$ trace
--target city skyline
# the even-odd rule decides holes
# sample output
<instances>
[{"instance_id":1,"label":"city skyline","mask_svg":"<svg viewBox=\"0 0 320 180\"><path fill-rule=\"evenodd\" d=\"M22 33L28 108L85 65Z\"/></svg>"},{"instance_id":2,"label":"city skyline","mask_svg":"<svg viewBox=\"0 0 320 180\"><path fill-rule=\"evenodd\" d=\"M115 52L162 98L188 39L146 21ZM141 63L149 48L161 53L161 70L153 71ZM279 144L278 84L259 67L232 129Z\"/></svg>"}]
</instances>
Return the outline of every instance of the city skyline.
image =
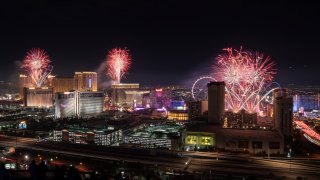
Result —
<instances>
[{"instance_id":1,"label":"city skyline","mask_svg":"<svg viewBox=\"0 0 320 180\"><path fill-rule=\"evenodd\" d=\"M36 180L71 179L270 179L319 179L320 155L320 80L319 75L320 27L318 20L320 16L320 6L312 2L242 1L213 2L209 1L124 0L31 0L20 2L15 0L3 2L0 7L0 63L0 179L32 179Z\"/></svg>"},{"instance_id":2,"label":"city skyline","mask_svg":"<svg viewBox=\"0 0 320 180\"><path fill-rule=\"evenodd\" d=\"M7 26L2 29L1 39L0 58L4 68L0 73L2 80L13 80L17 77L20 65L26 52L32 48L43 48L49 55L55 69L51 72L55 75L70 76L77 71L98 71L100 66L105 62L108 51L115 47L128 48L132 57L132 67L123 82L139 82L144 85L188 85L200 76L210 73L216 58L223 48L230 47L238 48L242 46L253 51L258 51L270 56L277 63L278 73L275 78L283 87L289 84L300 85L316 85L320 83L316 76L318 63L317 58L317 43L320 38L316 33L319 28L316 24L317 7L310 4L301 5L297 3L263 3L259 4L248 2L226 4L222 3L211 4L207 2L200 4L169 2L160 3L156 1L148 2L112 2L93 1L89 2L81 1L67 1L63 2L43 1L45 2L31 1L23 3L7 3L3 6L1 18ZM121 15L115 15L120 9ZM14 78L11 72L16 72Z\"/></svg>"}]
</instances>

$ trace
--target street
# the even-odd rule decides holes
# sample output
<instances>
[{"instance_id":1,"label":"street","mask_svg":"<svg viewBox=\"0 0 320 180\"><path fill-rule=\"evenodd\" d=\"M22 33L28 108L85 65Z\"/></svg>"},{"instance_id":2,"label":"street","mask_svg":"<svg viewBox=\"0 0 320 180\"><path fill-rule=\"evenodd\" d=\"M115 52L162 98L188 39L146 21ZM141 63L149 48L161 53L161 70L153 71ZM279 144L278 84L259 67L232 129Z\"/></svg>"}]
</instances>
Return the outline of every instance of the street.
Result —
<instances>
[{"instance_id":1,"label":"street","mask_svg":"<svg viewBox=\"0 0 320 180\"><path fill-rule=\"evenodd\" d=\"M192 173L204 173L229 174L241 176L272 177L281 178L285 177L290 179L294 179L299 176L311 179L317 179L320 175L319 169L320 165L320 159L315 158L311 159L303 158L296 159L274 158L268 159L260 157L253 157L246 155L227 154L207 152L181 152L180 157L177 152L162 150L157 150L155 154L146 149L138 149L119 147L107 147L91 145L72 144L66 143L45 142L37 143L34 139L28 138L17 138L17 142L15 137L3 137L0 142L0 146L9 146L37 151L63 155L96 159L100 161L115 161L138 162L148 165L153 165L157 164L159 168L163 168L168 170L180 170Z\"/></svg>"}]
</instances>

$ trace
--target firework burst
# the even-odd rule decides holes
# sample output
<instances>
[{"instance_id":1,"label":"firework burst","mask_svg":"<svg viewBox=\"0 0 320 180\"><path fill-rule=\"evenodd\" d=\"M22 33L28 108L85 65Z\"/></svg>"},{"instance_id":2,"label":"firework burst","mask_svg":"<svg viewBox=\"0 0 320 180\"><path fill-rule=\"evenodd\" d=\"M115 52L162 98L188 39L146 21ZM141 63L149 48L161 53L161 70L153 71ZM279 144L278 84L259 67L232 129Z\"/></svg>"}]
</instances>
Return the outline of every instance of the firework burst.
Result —
<instances>
[{"instance_id":1,"label":"firework burst","mask_svg":"<svg viewBox=\"0 0 320 180\"><path fill-rule=\"evenodd\" d=\"M254 53L249 51L238 50L230 48L223 49L224 53L215 58L218 60L214 66L215 74L214 72L215 78L219 81L224 81L226 84L226 108L233 111L237 112L242 109L243 109L249 112L259 112L259 105L261 100L260 96L261 97L265 95L263 94L270 83L272 83L275 73L276 75L275 63L268 57L264 57L264 55L258 52Z\"/></svg>"},{"instance_id":2,"label":"firework burst","mask_svg":"<svg viewBox=\"0 0 320 180\"><path fill-rule=\"evenodd\" d=\"M131 58L128 50L126 49L115 48L111 50L110 50L108 54L107 61L107 73L114 82L118 84L119 82L120 84L121 79L127 72L130 69L131 65Z\"/></svg>"},{"instance_id":3,"label":"firework burst","mask_svg":"<svg viewBox=\"0 0 320 180\"><path fill-rule=\"evenodd\" d=\"M41 49L30 49L32 50L28 51L24 59L23 64L21 67L27 71L29 75L32 79L36 87L41 87L48 76L51 72L52 68L52 66L50 66L51 61L50 61L49 57L45 51Z\"/></svg>"}]
</instances>

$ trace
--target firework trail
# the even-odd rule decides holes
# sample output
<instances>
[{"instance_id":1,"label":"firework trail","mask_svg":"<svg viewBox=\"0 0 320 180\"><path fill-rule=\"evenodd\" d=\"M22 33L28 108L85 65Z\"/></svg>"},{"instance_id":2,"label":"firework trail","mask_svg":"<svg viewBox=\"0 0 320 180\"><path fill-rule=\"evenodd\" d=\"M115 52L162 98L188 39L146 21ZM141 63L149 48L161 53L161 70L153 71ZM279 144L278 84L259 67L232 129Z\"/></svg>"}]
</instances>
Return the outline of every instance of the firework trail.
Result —
<instances>
[{"instance_id":1,"label":"firework trail","mask_svg":"<svg viewBox=\"0 0 320 180\"><path fill-rule=\"evenodd\" d=\"M108 54L107 61L107 73L114 82L118 84L120 83L121 79L127 72L130 69L131 65L131 58L128 50L126 49L115 48L111 50L110 50Z\"/></svg>"},{"instance_id":2,"label":"firework trail","mask_svg":"<svg viewBox=\"0 0 320 180\"><path fill-rule=\"evenodd\" d=\"M48 76L51 72L52 70L52 66L50 65L51 61L50 61L49 57L45 51L41 49L36 49L34 48L27 52L27 53L24 59L23 64L21 67L27 71L29 75L32 79L36 87L41 87Z\"/></svg>"},{"instance_id":3,"label":"firework trail","mask_svg":"<svg viewBox=\"0 0 320 180\"><path fill-rule=\"evenodd\" d=\"M227 49L223 49L224 53L218 56L216 64L214 65L215 77L218 81L224 81L226 84L226 108L235 112L237 112L242 109L252 113L253 112L259 112L259 106L261 99L260 97L263 96L266 89L270 83L272 83L275 73L276 75L275 63L268 57L264 57L264 55L258 52L254 53L249 51L238 50L230 48L225 48Z\"/></svg>"}]
</instances>

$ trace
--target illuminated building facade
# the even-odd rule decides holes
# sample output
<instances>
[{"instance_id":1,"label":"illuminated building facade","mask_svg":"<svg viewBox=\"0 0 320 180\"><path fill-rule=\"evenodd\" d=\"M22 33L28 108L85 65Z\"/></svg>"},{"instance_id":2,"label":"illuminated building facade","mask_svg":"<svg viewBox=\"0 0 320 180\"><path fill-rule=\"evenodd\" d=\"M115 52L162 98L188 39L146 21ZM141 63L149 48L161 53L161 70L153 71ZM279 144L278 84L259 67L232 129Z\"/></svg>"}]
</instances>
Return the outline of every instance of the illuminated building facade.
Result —
<instances>
[{"instance_id":1,"label":"illuminated building facade","mask_svg":"<svg viewBox=\"0 0 320 180\"><path fill-rule=\"evenodd\" d=\"M225 83L223 82L211 82L207 84L208 88L208 122L212 124L215 124L220 125L222 121L224 115L225 107Z\"/></svg>"},{"instance_id":2,"label":"illuminated building facade","mask_svg":"<svg viewBox=\"0 0 320 180\"><path fill-rule=\"evenodd\" d=\"M295 112L299 112L303 113L303 111L309 111L316 110L320 110L320 95L319 93L317 94L303 94L299 95L297 94L293 96L293 111Z\"/></svg>"},{"instance_id":3,"label":"illuminated building facade","mask_svg":"<svg viewBox=\"0 0 320 180\"><path fill-rule=\"evenodd\" d=\"M170 120L185 121L189 120L188 119L188 112L184 111L174 110L170 110L172 111L168 111L168 115L167 119Z\"/></svg>"},{"instance_id":4,"label":"illuminated building facade","mask_svg":"<svg viewBox=\"0 0 320 180\"><path fill-rule=\"evenodd\" d=\"M118 84L112 84L111 87L113 89L139 89L139 83L122 83Z\"/></svg>"},{"instance_id":5,"label":"illuminated building facade","mask_svg":"<svg viewBox=\"0 0 320 180\"><path fill-rule=\"evenodd\" d=\"M30 77L26 75L20 74L19 79L19 92L20 98L22 98L23 100L24 94L24 88L33 88L34 86L33 82L31 78L32 77Z\"/></svg>"},{"instance_id":6,"label":"illuminated building facade","mask_svg":"<svg viewBox=\"0 0 320 180\"><path fill-rule=\"evenodd\" d=\"M188 105L188 112L189 120L195 120L200 118L204 118L205 117L206 121L208 118L204 116L206 116L208 111L208 101L190 101Z\"/></svg>"},{"instance_id":7,"label":"illuminated building facade","mask_svg":"<svg viewBox=\"0 0 320 180\"><path fill-rule=\"evenodd\" d=\"M223 128L209 124L206 125L202 124L193 124L188 126L183 133L183 144L184 150L195 150L212 148L212 147L229 151L246 152L257 154L259 153L282 154L284 153L284 139L281 133L277 131L264 130L248 129Z\"/></svg>"},{"instance_id":8,"label":"illuminated building facade","mask_svg":"<svg viewBox=\"0 0 320 180\"><path fill-rule=\"evenodd\" d=\"M165 107L166 108L170 109L176 104L173 104L171 103L173 98L172 97L172 90L168 88L164 89L165 88L159 88L155 89L150 89L150 93L146 94L144 94L142 103L143 107L148 108L156 108L156 109ZM177 106L173 108L177 108ZM181 106L179 107L180 109L181 107ZM179 103L182 101L178 102Z\"/></svg>"},{"instance_id":9,"label":"illuminated building facade","mask_svg":"<svg viewBox=\"0 0 320 180\"><path fill-rule=\"evenodd\" d=\"M192 132L188 131L183 137L184 149L188 151L191 150L196 150L209 148L216 147L216 138L215 133L201 132Z\"/></svg>"},{"instance_id":10,"label":"illuminated building facade","mask_svg":"<svg viewBox=\"0 0 320 180\"><path fill-rule=\"evenodd\" d=\"M279 133L275 131L250 130L236 129L222 129L217 135L217 147L225 149L225 150L243 152L247 152L255 154L261 153L280 154L284 154L284 141L283 136Z\"/></svg>"},{"instance_id":11,"label":"illuminated building facade","mask_svg":"<svg viewBox=\"0 0 320 180\"><path fill-rule=\"evenodd\" d=\"M172 100L171 102L170 109L173 110L186 110L186 104L184 100Z\"/></svg>"},{"instance_id":12,"label":"illuminated building facade","mask_svg":"<svg viewBox=\"0 0 320 180\"><path fill-rule=\"evenodd\" d=\"M267 104L267 109L266 112L267 110L266 115L268 118L273 118L274 114L273 114L274 112L274 108L273 104Z\"/></svg>"},{"instance_id":13,"label":"illuminated building facade","mask_svg":"<svg viewBox=\"0 0 320 180\"><path fill-rule=\"evenodd\" d=\"M172 94L172 90L169 88L163 88L161 89L155 89L152 94L156 97L156 102L154 104L154 108L170 107L172 99L173 99Z\"/></svg>"},{"instance_id":14,"label":"illuminated building facade","mask_svg":"<svg viewBox=\"0 0 320 180\"><path fill-rule=\"evenodd\" d=\"M150 95L152 94L148 93L146 94L144 94L142 98L142 107L146 108L150 108L153 107L153 103L155 102L155 98Z\"/></svg>"},{"instance_id":15,"label":"illuminated building facade","mask_svg":"<svg viewBox=\"0 0 320 180\"><path fill-rule=\"evenodd\" d=\"M257 126L257 113L249 113L244 110L240 110L240 111L236 113L234 112L225 112L224 118L227 122L227 127L230 128L251 128Z\"/></svg>"},{"instance_id":16,"label":"illuminated building facade","mask_svg":"<svg viewBox=\"0 0 320 180\"><path fill-rule=\"evenodd\" d=\"M98 90L97 83L97 73L95 72L75 72L74 79L75 90L80 91L96 91Z\"/></svg>"},{"instance_id":17,"label":"illuminated building facade","mask_svg":"<svg viewBox=\"0 0 320 180\"><path fill-rule=\"evenodd\" d=\"M101 113L102 113L104 104L104 96L103 92L78 92L77 105L77 111L78 116L83 117L90 117L98 115Z\"/></svg>"},{"instance_id":18,"label":"illuminated building facade","mask_svg":"<svg viewBox=\"0 0 320 180\"><path fill-rule=\"evenodd\" d=\"M55 77L52 81L52 85L54 92L54 93L59 92L65 92L73 90L75 90L75 81L73 77Z\"/></svg>"},{"instance_id":19,"label":"illuminated building facade","mask_svg":"<svg viewBox=\"0 0 320 180\"><path fill-rule=\"evenodd\" d=\"M19 76L19 95L21 99L24 99L24 88L35 88L35 85L31 77L27 75L21 74ZM44 84L43 87L50 87L52 86L52 82L55 77L56 76L50 75L47 78L47 79Z\"/></svg>"},{"instance_id":20,"label":"illuminated building facade","mask_svg":"<svg viewBox=\"0 0 320 180\"><path fill-rule=\"evenodd\" d=\"M123 103L127 104L127 106L136 108L137 107L142 107L142 99L144 95L144 94L148 94L149 92L150 91L136 90L126 90L125 93L125 97L126 97L124 102Z\"/></svg>"},{"instance_id":21,"label":"illuminated building facade","mask_svg":"<svg viewBox=\"0 0 320 180\"><path fill-rule=\"evenodd\" d=\"M170 123L172 124L158 124L146 125L148 124L141 125L130 131L124 136L124 143L129 144L140 147L147 148L165 148L173 150L178 150L181 146L181 132L183 127L180 125Z\"/></svg>"},{"instance_id":22,"label":"illuminated building facade","mask_svg":"<svg viewBox=\"0 0 320 180\"><path fill-rule=\"evenodd\" d=\"M24 88L24 106L31 107L52 107L53 105L53 89L51 88Z\"/></svg>"},{"instance_id":23,"label":"illuminated building facade","mask_svg":"<svg viewBox=\"0 0 320 180\"><path fill-rule=\"evenodd\" d=\"M129 136L125 136L124 139L124 143L129 144L135 144L139 145L144 148L165 148L172 149L172 139L164 138L159 138L141 137Z\"/></svg>"},{"instance_id":24,"label":"illuminated building facade","mask_svg":"<svg viewBox=\"0 0 320 180\"><path fill-rule=\"evenodd\" d=\"M55 118L74 117L74 116L81 117L91 117L96 116L103 112L104 102L104 96L103 92L86 92L74 91L70 92L56 93L55 100Z\"/></svg>"},{"instance_id":25,"label":"illuminated building facade","mask_svg":"<svg viewBox=\"0 0 320 180\"><path fill-rule=\"evenodd\" d=\"M121 129L115 130L102 129L98 130L92 130L85 128L70 128L68 129L58 130L54 130L53 133L53 141L58 142L67 142L81 144L93 144L105 146L118 145L116 144L122 143L123 137L122 131Z\"/></svg>"},{"instance_id":26,"label":"illuminated building facade","mask_svg":"<svg viewBox=\"0 0 320 180\"><path fill-rule=\"evenodd\" d=\"M77 108L76 99L77 95L76 91L72 91L74 92L59 92L55 93L55 117L58 118L73 117L77 116Z\"/></svg>"},{"instance_id":27,"label":"illuminated building facade","mask_svg":"<svg viewBox=\"0 0 320 180\"><path fill-rule=\"evenodd\" d=\"M17 124L17 122L15 121L0 121L0 131L2 131L9 128L16 128Z\"/></svg>"},{"instance_id":28,"label":"illuminated building facade","mask_svg":"<svg viewBox=\"0 0 320 180\"><path fill-rule=\"evenodd\" d=\"M150 91L144 90L139 90L139 84L137 83L122 83L118 84L112 84L111 87L112 101L113 103L112 104L116 106L122 106L127 107L142 106L142 100L144 95L150 93Z\"/></svg>"}]
</instances>

